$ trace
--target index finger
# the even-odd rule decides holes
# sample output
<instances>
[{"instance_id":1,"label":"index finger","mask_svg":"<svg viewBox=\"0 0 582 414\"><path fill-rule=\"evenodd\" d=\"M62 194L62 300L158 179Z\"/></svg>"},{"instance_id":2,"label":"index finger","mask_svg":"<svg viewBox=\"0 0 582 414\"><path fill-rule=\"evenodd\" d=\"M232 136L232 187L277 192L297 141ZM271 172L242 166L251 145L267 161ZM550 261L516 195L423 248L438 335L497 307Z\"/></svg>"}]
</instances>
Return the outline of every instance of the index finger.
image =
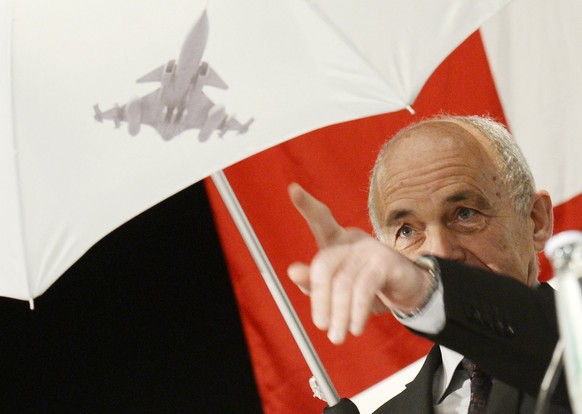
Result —
<instances>
[{"instance_id":1,"label":"index finger","mask_svg":"<svg viewBox=\"0 0 582 414\"><path fill-rule=\"evenodd\" d=\"M337 222L334 218L329 208L323 203L304 190L298 183L291 183L288 188L289 195L295 207L303 217L310 228L319 247L325 247L331 244L341 236L344 230Z\"/></svg>"}]
</instances>

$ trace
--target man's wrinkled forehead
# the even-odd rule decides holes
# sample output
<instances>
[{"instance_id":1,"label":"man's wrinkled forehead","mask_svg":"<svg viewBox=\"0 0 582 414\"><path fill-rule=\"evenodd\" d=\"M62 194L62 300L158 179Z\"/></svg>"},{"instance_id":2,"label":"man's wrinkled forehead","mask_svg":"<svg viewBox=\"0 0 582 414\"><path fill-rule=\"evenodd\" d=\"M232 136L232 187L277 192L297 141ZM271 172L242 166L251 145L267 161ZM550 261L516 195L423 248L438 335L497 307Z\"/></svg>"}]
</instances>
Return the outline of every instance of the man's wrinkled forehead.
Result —
<instances>
[{"instance_id":1,"label":"man's wrinkled forehead","mask_svg":"<svg viewBox=\"0 0 582 414\"><path fill-rule=\"evenodd\" d=\"M446 120L430 120L407 128L398 133L386 146L380 156L375 186L374 203L379 208L378 202L384 205L388 196L398 188L405 188L411 183L424 182L425 173L431 175L443 168L459 167L454 170L455 174L468 174L479 183L487 175L486 181L493 181L497 179L496 155L490 142L478 131L470 125L463 125L459 122Z\"/></svg>"},{"instance_id":2,"label":"man's wrinkled forehead","mask_svg":"<svg viewBox=\"0 0 582 414\"><path fill-rule=\"evenodd\" d=\"M380 155L377 175L379 180L384 180L395 173L404 172L424 167L427 163L438 162L445 158L457 159L461 163L488 171L492 174L497 175L499 171L499 156L492 142L477 129L471 125L457 120L428 120L408 127L399 132L386 144ZM403 165L402 160L407 160Z\"/></svg>"},{"instance_id":3,"label":"man's wrinkled forehead","mask_svg":"<svg viewBox=\"0 0 582 414\"><path fill-rule=\"evenodd\" d=\"M484 154L489 152L484 144L484 138L475 136L476 131L472 131L464 126L454 121L436 120L430 120L407 127L395 135L384 147L379 155L378 164L377 179L382 181L395 172L394 167L399 171L410 169L423 165L426 160L433 160L440 155L447 156L454 156L454 152L465 161L473 162L478 159L482 159ZM400 163L403 159L407 160L405 164Z\"/></svg>"},{"instance_id":4,"label":"man's wrinkled forehead","mask_svg":"<svg viewBox=\"0 0 582 414\"><path fill-rule=\"evenodd\" d=\"M455 120L437 120L425 121L412 125L401 130L388 142L383 153L384 156L397 151L404 144L414 144L419 141L433 139L443 140L443 144L448 139L454 141L458 141L475 142L482 146L488 146L487 141L477 129L471 125Z\"/></svg>"}]
</instances>

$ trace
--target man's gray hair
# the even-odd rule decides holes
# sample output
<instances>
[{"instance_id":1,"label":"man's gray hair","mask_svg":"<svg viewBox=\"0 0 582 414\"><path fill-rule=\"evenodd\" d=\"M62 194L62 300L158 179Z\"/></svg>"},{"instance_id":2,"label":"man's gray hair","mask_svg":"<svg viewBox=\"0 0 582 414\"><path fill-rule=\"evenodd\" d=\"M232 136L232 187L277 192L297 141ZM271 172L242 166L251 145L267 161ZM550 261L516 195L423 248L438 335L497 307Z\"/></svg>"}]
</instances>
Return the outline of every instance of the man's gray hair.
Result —
<instances>
[{"instance_id":1,"label":"man's gray hair","mask_svg":"<svg viewBox=\"0 0 582 414\"><path fill-rule=\"evenodd\" d=\"M411 125L400 131L397 136L420 125L436 121L463 123L475 128L491 143L497 154L496 166L501 176L502 182L507 188L511 201L519 214L526 215L529 210L532 196L535 190L535 182L531 171L521 150L507 129L500 123L488 117L478 116L456 116L444 115L422 121L416 124ZM368 205L370 220L377 238L381 238L381 224L376 209L375 196L377 175L390 140L382 146L371 173Z\"/></svg>"}]
</instances>

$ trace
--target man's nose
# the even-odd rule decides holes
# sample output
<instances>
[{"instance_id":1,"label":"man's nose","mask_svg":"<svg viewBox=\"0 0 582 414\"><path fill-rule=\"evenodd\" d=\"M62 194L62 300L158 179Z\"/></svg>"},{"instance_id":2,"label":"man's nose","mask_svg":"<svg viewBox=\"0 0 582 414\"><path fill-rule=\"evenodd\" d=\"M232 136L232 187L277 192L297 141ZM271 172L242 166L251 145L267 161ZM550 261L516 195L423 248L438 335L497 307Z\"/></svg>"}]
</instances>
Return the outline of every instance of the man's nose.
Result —
<instances>
[{"instance_id":1,"label":"man's nose","mask_svg":"<svg viewBox=\"0 0 582 414\"><path fill-rule=\"evenodd\" d=\"M439 226L437 227L426 229L425 241L423 247L423 254L427 254L455 261L462 262L465 260L465 251L459 243L455 233L443 226Z\"/></svg>"}]
</instances>

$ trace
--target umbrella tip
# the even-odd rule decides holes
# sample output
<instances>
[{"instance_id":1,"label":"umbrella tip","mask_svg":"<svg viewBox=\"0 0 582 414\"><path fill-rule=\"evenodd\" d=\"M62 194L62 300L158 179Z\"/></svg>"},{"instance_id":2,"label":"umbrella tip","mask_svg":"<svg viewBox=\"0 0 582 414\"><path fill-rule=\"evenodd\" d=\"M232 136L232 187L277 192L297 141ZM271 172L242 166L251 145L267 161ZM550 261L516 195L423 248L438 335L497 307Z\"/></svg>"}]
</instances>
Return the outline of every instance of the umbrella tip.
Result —
<instances>
[{"instance_id":1,"label":"umbrella tip","mask_svg":"<svg viewBox=\"0 0 582 414\"><path fill-rule=\"evenodd\" d=\"M30 298L29 301L30 310L32 311L35 310L34 298Z\"/></svg>"},{"instance_id":2,"label":"umbrella tip","mask_svg":"<svg viewBox=\"0 0 582 414\"><path fill-rule=\"evenodd\" d=\"M411 115L415 115L416 113L414 109L413 109L411 105L407 105L406 108L409 112Z\"/></svg>"}]
</instances>

